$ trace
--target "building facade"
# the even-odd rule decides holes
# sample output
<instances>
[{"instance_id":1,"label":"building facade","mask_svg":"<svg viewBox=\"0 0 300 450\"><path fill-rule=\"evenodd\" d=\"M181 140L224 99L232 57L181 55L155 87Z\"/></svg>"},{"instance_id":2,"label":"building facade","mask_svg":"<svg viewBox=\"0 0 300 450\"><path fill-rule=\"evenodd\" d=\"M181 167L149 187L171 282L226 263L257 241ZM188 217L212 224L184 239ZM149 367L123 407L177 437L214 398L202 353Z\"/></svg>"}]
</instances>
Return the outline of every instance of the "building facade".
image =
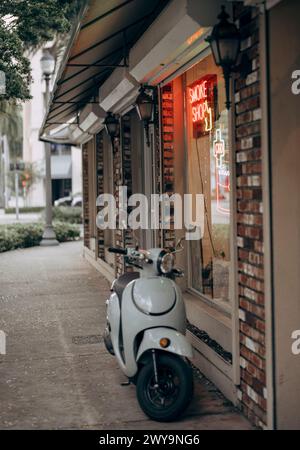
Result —
<instances>
[{"instance_id":1,"label":"building facade","mask_svg":"<svg viewBox=\"0 0 300 450\"><path fill-rule=\"evenodd\" d=\"M186 229L175 229L171 208L171 229L149 229L133 231L129 229L101 230L95 225L99 209L95 200L102 193L113 193L118 203L119 186L126 186L128 195L142 193L150 199L151 194L203 194L203 237L199 240L186 241L184 252L177 255L177 264L185 270L185 276L180 281L187 309L188 335L195 349L195 364L258 428L283 429L300 427L300 359L297 355L300 323L300 288L299 279L300 239L298 229L300 214L298 173L300 158L297 152L300 130L296 117L299 98L295 89L300 53L300 36L299 32L300 6L296 0L255 1L173 0L154 4L149 12L149 2L135 1L125 7L120 4L106 15L103 5L93 1L88 2L71 40L42 129L43 136L55 142L62 136L82 145L84 228L84 255L109 281L127 270L122 257L107 253L110 246L124 247L139 244L142 248L174 246ZM241 34L240 61L247 61L247 72L240 65L232 76L230 93L231 109L226 110L226 87L221 68L215 64L207 39L224 2ZM141 85L149 86L154 105L152 117L146 132L134 106ZM115 114L119 124L119 133L111 140L102 124L107 112ZM119 49L124 36L107 32L112 23L120 30L126 29L126 47ZM291 31L285 35L277 30L284 25ZM54 106L58 98L64 100L64 106Z\"/></svg>"},{"instance_id":2,"label":"building facade","mask_svg":"<svg viewBox=\"0 0 300 450\"><path fill-rule=\"evenodd\" d=\"M45 172L45 143L39 140L39 132L43 118L45 109L45 83L40 65L40 60L44 52L48 50L52 51L53 44L49 44L49 48L41 49L33 53L30 58L34 83L31 84L31 94L32 98L23 105L23 158L26 164L30 164L35 174L34 182L26 194L24 201L24 205L30 207L41 207L45 206L45 184L44 180ZM75 146L66 145L59 143L53 143L51 147L52 189L52 197L53 201L59 198L75 194L80 193L82 188L81 150Z\"/></svg>"}]
</instances>

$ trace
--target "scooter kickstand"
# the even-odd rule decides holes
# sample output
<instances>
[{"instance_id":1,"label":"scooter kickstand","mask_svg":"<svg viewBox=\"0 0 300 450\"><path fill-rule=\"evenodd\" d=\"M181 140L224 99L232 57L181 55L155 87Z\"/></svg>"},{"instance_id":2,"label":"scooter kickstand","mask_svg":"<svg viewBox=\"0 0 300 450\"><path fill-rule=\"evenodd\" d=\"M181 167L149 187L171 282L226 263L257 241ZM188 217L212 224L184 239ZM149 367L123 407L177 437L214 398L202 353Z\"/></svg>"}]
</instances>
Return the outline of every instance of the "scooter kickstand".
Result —
<instances>
[{"instance_id":1,"label":"scooter kickstand","mask_svg":"<svg viewBox=\"0 0 300 450\"><path fill-rule=\"evenodd\" d=\"M127 382L123 382L120 384L123 388L125 386L129 386L131 384L130 381L125 381Z\"/></svg>"}]
</instances>

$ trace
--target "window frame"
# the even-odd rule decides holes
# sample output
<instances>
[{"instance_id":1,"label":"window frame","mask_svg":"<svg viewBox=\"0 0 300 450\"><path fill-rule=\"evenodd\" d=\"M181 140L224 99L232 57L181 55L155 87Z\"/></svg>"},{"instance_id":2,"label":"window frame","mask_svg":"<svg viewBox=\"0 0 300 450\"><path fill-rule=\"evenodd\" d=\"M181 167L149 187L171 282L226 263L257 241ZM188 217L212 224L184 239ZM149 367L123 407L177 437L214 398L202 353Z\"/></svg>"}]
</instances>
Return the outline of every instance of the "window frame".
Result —
<instances>
[{"instance_id":1,"label":"window frame","mask_svg":"<svg viewBox=\"0 0 300 450\"><path fill-rule=\"evenodd\" d=\"M235 166L234 155L233 110L233 106L228 115L228 137L230 148L230 158L229 162L230 176L230 183L231 187L230 194L230 241L230 252L228 301L220 301L209 297L192 287L191 258L191 245L189 241L187 244L186 258L187 276L187 291L193 295L198 297L200 301L210 306L215 308L227 316L232 317L234 316L233 312L235 309L235 303L237 280L236 252L233 245L235 237L235 226L236 222L235 205L236 200L235 191ZM200 62L209 55L211 55L211 52L206 50L199 55L199 59L182 74L180 75L182 80L183 101L184 133L185 161L184 173L185 191L188 192L188 147L187 116L186 91L187 87L186 76L186 72L192 67Z\"/></svg>"}]
</instances>

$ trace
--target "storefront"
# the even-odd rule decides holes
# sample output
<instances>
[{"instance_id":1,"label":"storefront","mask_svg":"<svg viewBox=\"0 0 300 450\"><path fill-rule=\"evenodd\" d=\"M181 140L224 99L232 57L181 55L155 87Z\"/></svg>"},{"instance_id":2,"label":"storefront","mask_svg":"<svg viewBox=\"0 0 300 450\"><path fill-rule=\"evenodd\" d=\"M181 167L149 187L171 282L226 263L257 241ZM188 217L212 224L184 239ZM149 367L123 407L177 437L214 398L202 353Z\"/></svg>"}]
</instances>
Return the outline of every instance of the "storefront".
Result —
<instances>
[{"instance_id":1,"label":"storefront","mask_svg":"<svg viewBox=\"0 0 300 450\"><path fill-rule=\"evenodd\" d=\"M150 2L138 2L140 10L136 9L134 1L105 16L101 27L96 26L100 16L99 3L93 0L69 52L67 59L85 67L77 70L72 63L61 73L44 128L48 138L57 121L65 124L64 141L82 145L83 171L84 255L109 281L127 270L121 257L108 254L108 246L173 246L186 229L146 230L101 230L95 225L99 208L95 201L101 193L113 193L118 204L118 186L127 186L128 194L201 194L203 198L203 235L201 239L186 241L184 251L177 254L177 266L184 268L185 276L180 281L187 309L188 321L188 335L195 348L195 364L257 427L276 427L276 414L288 416L284 396L290 384L280 385L281 370L287 362L297 374L295 360L290 361L287 345L292 320L286 322L286 327L280 328L279 320L286 310L282 300L274 306L273 278L276 274L275 295L282 297L285 284L280 276L282 255L288 267L288 255L293 255L293 266L297 267L297 248L277 247L275 271L273 275L272 208L274 206L274 230L279 244L284 245L278 237L282 229L280 195L281 177L286 179L285 189L289 192L289 176L284 164L274 164L279 176L273 181L276 204L271 204L270 135L274 146L273 161L280 160L283 128L288 130L296 110L294 97L289 118L285 123L280 116L282 100L279 94L272 100L272 137L270 119L268 88L268 57L272 67L278 66L276 46L269 49L268 20L273 33L282 11L287 22L291 22L295 0L269 1L266 6L257 7L257 1L229 2L227 8L241 33L241 53L248 61L248 73L241 75L239 67L234 74L230 92L231 110L226 109L225 84L222 69L216 66L207 39L216 23L222 0L174 0L157 3L149 20ZM107 31L118 22L120 29L130 25L133 13L137 22L146 16L148 21L141 34L137 26L126 51L122 54L121 35L115 43ZM154 103L152 117L146 128L138 116L135 104L142 85L149 90ZM114 136L108 136L103 126L107 116L116 118ZM297 58L298 50L295 42L293 52L287 52L288 65ZM281 356L274 350L274 340L278 350L283 331L285 346ZM89 103L83 109L81 103L74 107L75 99L82 101L90 90ZM298 299L294 295L288 318L294 317ZM295 146L296 134L289 148L290 163L296 160L292 150ZM103 61L114 68L109 73L96 64ZM108 53L99 46L100 38L111 45ZM71 106L54 106L62 100ZM276 394L282 402L276 411ZM273 79L271 85L275 90L276 84ZM295 209L293 224L297 222ZM289 416L286 423L293 423ZM293 271L292 280L297 278Z\"/></svg>"},{"instance_id":2,"label":"storefront","mask_svg":"<svg viewBox=\"0 0 300 450\"><path fill-rule=\"evenodd\" d=\"M202 371L211 377L232 401L236 401L236 395L232 362L233 344L233 332L236 313L234 286L234 278L236 271L232 250L233 228L232 193L230 187L232 183L232 157L231 132L229 124L229 113L225 106L225 86L222 71L215 64L208 47L204 47L197 57L187 64L180 75L171 76L160 86L161 94L161 121L164 158L168 165L168 170L171 175L172 193L187 194L204 194L204 237L200 240L186 241L184 255L178 255L178 264L185 268L185 275L182 286L186 293L186 300L192 340L199 351L197 358ZM184 234L184 230L175 230L174 239L178 239Z\"/></svg>"}]
</instances>

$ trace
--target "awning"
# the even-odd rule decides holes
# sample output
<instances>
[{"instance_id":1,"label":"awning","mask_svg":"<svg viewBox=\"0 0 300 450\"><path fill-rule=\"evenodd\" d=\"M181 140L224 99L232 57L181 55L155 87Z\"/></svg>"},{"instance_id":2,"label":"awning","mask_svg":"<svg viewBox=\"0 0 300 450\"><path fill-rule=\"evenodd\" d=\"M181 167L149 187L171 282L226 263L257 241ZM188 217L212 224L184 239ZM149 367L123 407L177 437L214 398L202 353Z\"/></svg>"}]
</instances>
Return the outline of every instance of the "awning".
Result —
<instances>
[{"instance_id":1,"label":"awning","mask_svg":"<svg viewBox=\"0 0 300 450\"><path fill-rule=\"evenodd\" d=\"M211 32L211 28L215 25L219 13L224 0L172 0L162 12L155 22L152 23L139 40L133 47L130 53L130 63L129 72L131 76L135 78L137 82L156 85L164 80L179 69L199 55L203 50L210 45L204 40Z\"/></svg>"},{"instance_id":2,"label":"awning","mask_svg":"<svg viewBox=\"0 0 300 450\"><path fill-rule=\"evenodd\" d=\"M88 0L75 27L69 45L63 58L63 62L57 76L47 113L41 131L41 138L46 139L50 132L64 124L77 123L77 117L80 111L86 104L97 103L99 88L113 71L117 67L126 67L128 63L128 53L131 48L160 12L167 5L169 0L153 0L149 1L133 0Z\"/></svg>"}]
</instances>

